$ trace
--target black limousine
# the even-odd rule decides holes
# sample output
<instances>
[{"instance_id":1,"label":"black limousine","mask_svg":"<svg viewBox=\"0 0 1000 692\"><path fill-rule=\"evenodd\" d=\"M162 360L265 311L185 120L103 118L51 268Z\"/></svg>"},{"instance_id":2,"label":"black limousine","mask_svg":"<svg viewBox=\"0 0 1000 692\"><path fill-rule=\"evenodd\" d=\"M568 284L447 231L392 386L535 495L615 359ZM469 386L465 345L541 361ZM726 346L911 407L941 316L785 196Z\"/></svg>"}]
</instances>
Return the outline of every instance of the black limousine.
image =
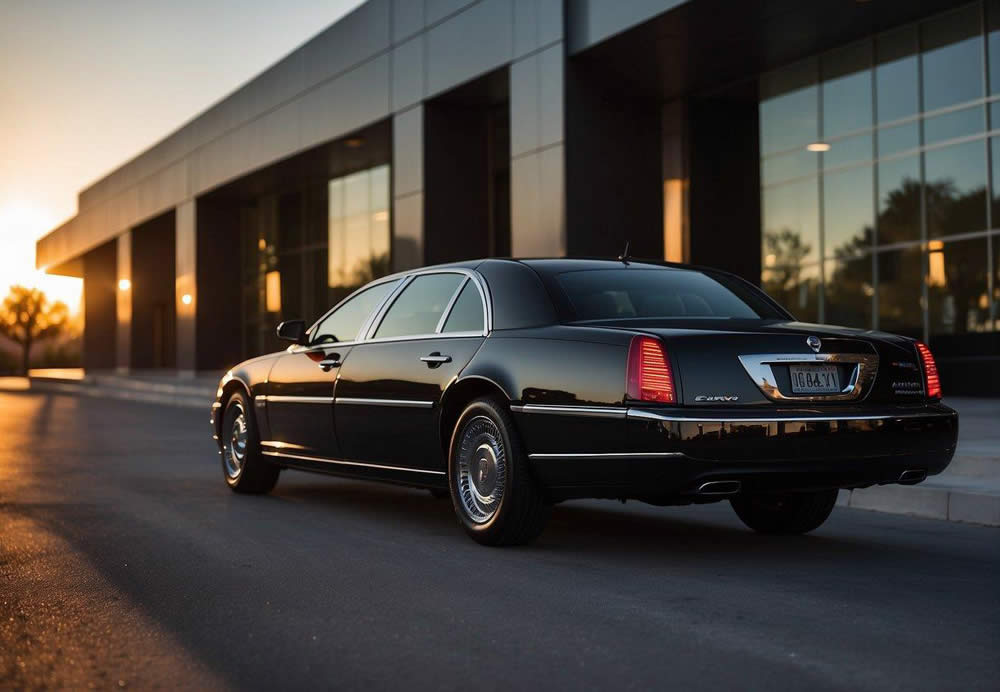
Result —
<instances>
[{"instance_id":1,"label":"black limousine","mask_svg":"<svg viewBox=\"0 0 1000 692\"><path fill-rule=\"evenodd\" d=\"M242 362L222 377L211 420L227 484L238 493L267 493L285 467L427 488L438 497L450 497L460 523L474 540L491 545L526 544L542 532L553 503L575 498L636 499L661 506L728 500L745 525L765 533L804 533L821 526L834 508L838 489L893 483L915 484L947 467L957 446L958 414L941 403L941 388L934 359L924 343L888 333L802 323L756 287L731 274L707 268L619 259L480 260L425 268L380 278L354 292L308 328L300 319L280 323L277 336L292 343L287 350Z\"/></svg>"}]
</instances>

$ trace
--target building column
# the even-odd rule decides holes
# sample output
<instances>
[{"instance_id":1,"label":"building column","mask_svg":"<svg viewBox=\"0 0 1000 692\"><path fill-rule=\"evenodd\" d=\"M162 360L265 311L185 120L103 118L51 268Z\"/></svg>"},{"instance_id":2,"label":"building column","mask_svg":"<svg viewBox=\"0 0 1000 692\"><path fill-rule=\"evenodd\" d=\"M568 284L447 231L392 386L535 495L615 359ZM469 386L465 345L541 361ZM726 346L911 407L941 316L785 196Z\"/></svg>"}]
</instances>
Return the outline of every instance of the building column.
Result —
<instances>
[{"instance_id":1,"label":"building column","mask_svg":"<svg viewBox=\"0 0 1000 692\"><path fill-rule=\"evenodd\" d=\"M560 33L557 40L535 49L514 61L510 69L511 211L511 256L564 256L567 252L565 200L564 83L564 44ZM551 24L561 27L561 22Z\"/></svg>"},{"instance_id":2,"label":"building column","mask_svg":"<svg viewBox=\"0 0 1000 692\"><path fill-rule=\"evenodd\" d=\"M393 115L393 157L392 260L394 272L419 267L424 264L424 138L423 134L424 108L422 103Z\"/></svg>"},{"instance_id":3,"label":"building column","mask_svg":"<svg viewBox=\"0 0 1000 692\"><path fill-rule=\"evenodd\" d=\"M195 208L195 200L187 200L176 207L175 220L175 293L176 315L176 367L180 376L194 376L197 364L196 357L196 327L197 293L196 267L197 257L197 230Z\"/></svg>"},{"instance_id":4,"label":"building column","mask_svg":"<svg viewBox=\"0 0 1000 692\"><path fill-rule=\"evenodd\" d=\"M117 292L116 307L116 356L115 361L116 371L122 374L127 374L130 367L131 344L132 302L132 270L131 231L127 231L117 237L116 288Z\"/></svg>"},{"instance_id":5,"label":"building column","mask_svg":"<svg viewBox=\"0 0 1000 692\"><path fill-rule=\"evenodd\" d=\"M690 262L690 244L689 201L690 177L688 161L689 151L686 117L686 100L676 100L665 105L662 112L663 148L663 208L664 258L671 262Z\"/></svg>"}]
</instances>

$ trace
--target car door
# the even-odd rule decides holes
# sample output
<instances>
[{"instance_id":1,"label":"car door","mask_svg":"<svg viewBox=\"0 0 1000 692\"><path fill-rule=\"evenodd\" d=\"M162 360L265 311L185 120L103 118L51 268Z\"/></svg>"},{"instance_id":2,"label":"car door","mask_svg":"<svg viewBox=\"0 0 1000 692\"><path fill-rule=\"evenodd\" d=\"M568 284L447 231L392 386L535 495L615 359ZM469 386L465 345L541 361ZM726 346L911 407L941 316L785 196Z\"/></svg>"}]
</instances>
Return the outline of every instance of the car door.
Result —
<instances>
[{"instance_id":1,"label":"car door","mask_svg":"<svg viewBox=\"0 0 1000 692\"><path fill-rule=\"evenodd\" d=\"M270 440L262 440L262 445L266 450L301 456L337 458L341 455L334 424L334 390L337 377L359 335L400 281L396 279L371 285L350 296L315 325L309 332L310 339L307 345L294 347L279 358L269 374L265 404L270 431Z\"/></svg>"},{"instance_id":2,"label":"car door","mask_svg":"<svg viewBox=\"0 0 1000 692\"><path fill-rule=\"evenodd\" d=\"M407 468L443 471L445 465L439 438L438 411L443 392L449 382L459 374L480 347L487 332L486 292L473 274L454 271L437 271L418 274L410 278L369 330L370 338L356 346L342 368L336 389L336 428L342 451L351 459Z\"/></svg>"}]
</instances>

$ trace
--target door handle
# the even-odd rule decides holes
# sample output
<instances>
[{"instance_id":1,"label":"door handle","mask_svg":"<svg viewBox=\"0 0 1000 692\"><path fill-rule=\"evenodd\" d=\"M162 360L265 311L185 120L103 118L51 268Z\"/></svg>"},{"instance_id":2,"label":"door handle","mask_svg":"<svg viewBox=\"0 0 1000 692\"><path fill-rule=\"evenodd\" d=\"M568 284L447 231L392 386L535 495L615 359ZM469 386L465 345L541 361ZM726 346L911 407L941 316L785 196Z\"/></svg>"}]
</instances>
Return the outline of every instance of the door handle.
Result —
<instances>
[{"instance_id":1,"label":"door handle","mask_svg":"<svg viewBox=\"0 0 1000 692\"><path fill-rule=\"evenodd\" d=\"M426 363L431 368L437 367L444 363L451 362L452 358L447 355L443 355L438 352L434 352L428 355L420 357L420 360Z\"/></svg>"},{"instance_id":2,"label":"door handle","mask_svg":"<svg viewBox=\"0 0 1000 692\"><path fill-rule=\"evenodd\" d=\"M318 367L325 372L328 372L332 369L341 366L342 362L337 355L323 360L318 363Z\"/></svg>"}]
</instances>

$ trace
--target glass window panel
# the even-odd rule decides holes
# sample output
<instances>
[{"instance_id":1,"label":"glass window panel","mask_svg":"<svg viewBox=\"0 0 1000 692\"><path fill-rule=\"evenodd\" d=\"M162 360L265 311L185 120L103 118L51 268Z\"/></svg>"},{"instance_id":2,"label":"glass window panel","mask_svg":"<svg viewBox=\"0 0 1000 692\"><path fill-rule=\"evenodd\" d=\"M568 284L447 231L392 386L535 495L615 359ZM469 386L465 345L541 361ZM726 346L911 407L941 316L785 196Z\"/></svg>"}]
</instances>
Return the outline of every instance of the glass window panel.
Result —
<instances>
[{"instance_id":1,"label":"glass window panel","mask_svg":"<svg viewBox=\"0 0 1000 692\"><path fill-rule=\"evenodd\" d=\"M814 58L761 76L760 131L762 155L800 147L818 139L818 90L816 82L817 65Z\"/></svg>"},{"instance_id":2,"label":"glass window panel","mask_svg":"<svg viewBox=\"0 0 1000 692\"><path fill-rule=\"evenodd\" d=\"M807 322L818 322L818 309L819 265L807 265L805 266L777 266L765 268L762 273L762 287L769 295L790 312L797 320Z\"/></svg>"},{"instance_id":3,"label":"glass window panel","mask_svg":"<svg viewBox=\"0 0 1000 692\"><path fill-rule=\"evenodd\" d=\"M934 19L926 21L921 25L923 48L922 60L924 99L924 110L928 111L981 97L983 93L982 50L982 40L979 5L976 3Z\"/></svg>"},{"instance_id":4,"label":"glass window panel","mask_svg":"<svg viewBox=\"0 0 1000 692\"><path fill-rule=\"evenodd\" d=\"M989 104L990 124L990 129L1000 129L1000 101L994 101Z\"/></svg>"},{"instance_id":5,"label":"glass window panel","mask_svg":"<svg viewBox=\"0 0 1000 692\"><path fill-rule=\"evenodd\" d=\"M466 282L443 327L442 332L482 332L484 327L484 318L482 301L479 291L471 280Z\"/></svg>"},{"instance_id":6,"label":"glass window panel","mask_svg":"<svg viewBox=\"0 0 1000 692\"><path fill-rule=\"evenodd\" d=\"M873 257L868 253L838 260L827 260L825 264L825 291L824 295L825 313L824 322L832 324L860 328L872 328L872 311L874 290L872 277Z\"/></svg>"},{"instance_id":7,"label":"glass window panel","mask_svg":"<svg viewBox=\"0 0 1000 692\"><path fill-rule=\"evenodd\" d=\"M1000 93L1000 0L988 0L987 4L988 42L989 67L990 94Z\"/></svg>"},{"instance_id":8,"label":"glass window panel","mask_svg":"<svg viewBox=\"0 0 1000 692\"><path fill-rule=\"evenodd\" d=\"M928 313L931 334L955 334L986 331L989 317L987 294L988 251L986 237L973 239L948 242L930 241L927 261Z\"/></svg>"},{"instance_id":9,"label":"glass window panel","mask_svg":"<svg viewBox=\"0 0 1000 692\"><path fill-rule=\"evenodd\" d=\"M827 257L851 257L860 250L870 248L873 242L874 230L873 167L865 166L826 174L823 178L824 200L824 252Z\"/></svg>"},{"instance_id":10,"label":"glass window panel","mask_svg":"<svg viewBox=\"0 0 1000 692\"><path fill-rule=\"evenodd\" d=\"M991 196L992 212L992 223L994 228L1000 225L1000 138L990 138L990 154L992 162L992 192Z\"/></svg>"},{"instance_id":11,"label":"glass window panel","mask_svg":"<svg viewBox=\"0 0 1000 692\"><path fill-rule=\"evenodd\" d=\"M445 273L417 276L394 301L382 320L374 336L377 338L421 335L434 333L441 316L464 277L458 274Z\"/></svg>"},{"instance_id":12,"label":"glass window panel","mask_svg":"<svg viewBox=\"0 0 1000 692\"><path fill-rule=\"evenodd\" d=\"M990 330L993 331L1000 331L1000 234L993 234L990 239L992 250L993 302L993 316L994 320Z\"/></svg>"},{"instance_id":13,"label":"glass window panel","mask_svg":"<svg viewBox=\"0 0 1000 692\"><path fill-rule=\"evenodd\" d=\"M917 51L917 31L914 25L880 36L876 41L876 101L878 122L883 123L893 121L917 113L919 108L918 70Z\"/></svg>"},{"instance_id":14,"label":"glass window panel","mask_svg":"<svg viewBox=\"0 0 1000 692\"><path fill-rule=\"evenodd\" d=\"M832 52L822 57L821 68L823 77L822 90L823 113L822 126L824 139L860 129L871 127L873 114L872 99L871 42L865 42Z\"/></svg>"},{"instance_id":15,"label":"glass window panel","mask_svg":"<svg viewBox=\"0 0 1000 692\"><path fill-rule=\"evenodd\" d=\"M366 289L357 294L341 305L322 322L318 326L312 337L313 343L332 342L350 342L356 339L360 330L372 312L398 283L398 280L379 284Z\"/></svg>"},{"instance_id":16,"label":"glass window panel","mask_svg":"<svg viewBox=\"0 0 1000 692\"><path fill-rule=\"evenodd\" d=\"M985 112L982 106L977 106L972 108L956 111L925 119L924 126L924 142L929 145L939 141L956 138L983 132L986 128L985 121Z\"/></svg>"},{"instance_id":17,"label":"glass window panel","mask_svg":"<svg viewBox=\"0 0 1000 692\"><path fill-rule=\"evenodd\" d=\"M790 153L770 156L762 160L762 179L764 186L808 175L816 175L818 164L818 153L807 151L804 147Z\"/></svg>"},{"instance_id":18,"label":"glass window panel","mask_svg":"<svg viewBox=\"0 0 1000 692\"><path fill-rule=\"evenodd\" d=\"M817 180L812 178L801 182L766 188L762 194L765 266L798 265L808 261L815 261L819 258L818 193Z\"/></svg>"},{"instance_id":19,"label":"glass window panel","mask_svg":"<svg viewBox=\"0 0 1000 692\"><path fill-rule=\"evenodd\" d=\"M878 218L878 244L883 245L901 242L919 240L921 236L920 225L921 204L919 158L915 156L880 162L878 166L879 213Z\"/></svg>"},{"instance_id":20,"label":"glass window panel","mask_svg":"<svg viewBox=\"0 0 1000 692\"><path fill-rule=\"evenodd\" d=\"M921 339L923 332L923 320L921 306L923 268L920 248L916 245L908 248L881 252L877 254L878 277L877 297L879 314L879 329Z\"/></svg>"},{"instance_id":21,"label":"glass window panel","mask_svg":"<svg viewBox=\"0 0 1000 692\"><path fill-rule=\"evenodd\" d=\"M986 229L986 167L984 141L973 141L966 143L925 152L925 165L927 224L929 237L933 237Z\"/></svg>"},{"instance_id":22,"label":"glass window panel","mask_svg":"<svg viewBox=\"0 0 1000 692\"><path fill-rule=\"evenodd\" d=\"M920 145L919 123L915 120L901 125L879 129L877 133L878 151L880 157L888 156L900 152L915 149Z\"/></svg>"},{"instance_id":23,"label":"glass window panel","mask_svg":"<svg viewBox=\"0 0 1000 692\"><path fill-rule=\"evenodd\" d=\"M871 161L873 157L873 138L871 132L830 142L830 149L822 154L824 167L829 168L861 162Z\"/></svg>"}]
</instances>

